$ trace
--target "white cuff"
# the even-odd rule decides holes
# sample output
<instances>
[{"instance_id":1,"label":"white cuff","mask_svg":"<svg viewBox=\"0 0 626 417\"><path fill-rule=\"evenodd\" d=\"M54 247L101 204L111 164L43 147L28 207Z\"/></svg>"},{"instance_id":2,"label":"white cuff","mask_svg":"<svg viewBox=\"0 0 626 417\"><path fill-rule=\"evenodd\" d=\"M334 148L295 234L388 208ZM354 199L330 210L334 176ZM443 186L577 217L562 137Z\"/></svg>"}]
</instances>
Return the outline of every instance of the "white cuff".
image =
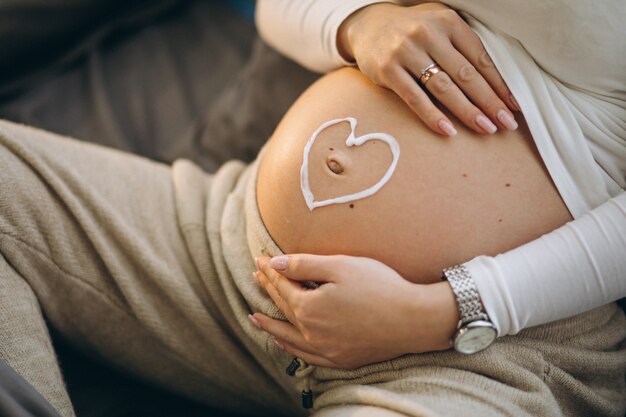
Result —
<instances>
[{"instance_id":1,"label":"white cuff","mask_svg":"<svg viewBox=\"0 0 626 417\"><path fill-rule=\"evenodd\" d=\"M554 231L522 246L495 257L480 256L464 264L474 279L486 312L498 330L499 335L514 334L525 328L576 315L617 300L626 296L626 202L626 193L622 193L600 206Z\"/></svg>"},{"instance_id":2,"label":"white cuff","mask_svg":"<svg viewBox=\"0 0 626 417\"><path fill-rule=\"evenodd\" d=\"M342 66L355 64L344 59L340 54L337 47L337 34L340 26L346 18L359 9L372 4L386 2L394 2L391 0L259 0L256 9L256 22L260 34L266 42L285 55L293 59L310 70L320 72L327 72Z\"/></svg>"}]
</instances>

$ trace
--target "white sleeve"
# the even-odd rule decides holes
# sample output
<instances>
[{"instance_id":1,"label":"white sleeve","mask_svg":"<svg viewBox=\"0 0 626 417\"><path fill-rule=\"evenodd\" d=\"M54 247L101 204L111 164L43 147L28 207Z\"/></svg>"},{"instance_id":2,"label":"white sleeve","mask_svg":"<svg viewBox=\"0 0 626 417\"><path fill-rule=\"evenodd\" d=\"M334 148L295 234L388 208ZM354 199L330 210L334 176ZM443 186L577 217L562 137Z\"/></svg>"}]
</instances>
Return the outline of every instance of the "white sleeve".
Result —
<instances>
[{"instance_id":1,"label":"white sleeve","mask_svg":"<svg viewBox=\"0 0 626 417\"><path fill-rule=\"evenodd\" d=\"M285 55L311 70L319 72L326 72L351 63L342 58L338 51L336 41L338 29L343 21L356 10L375 3L388 2L394 2L390 0L258 0L256 7L256 24L260 35L267 43Z\"/></svg>"},{"instance_id":2,"label":"white sleeve","mask_svg":"<svg viewBox=\"0 0 626 417\"><path fill-rule=\"evenodd\" d=\"M614 301L626 296L626 193L622 193L579 218L536 240L496 257L480 256L464 264L475 280L486 311L501 335L514 334L525 328L572 316Z\"/></svg>"}]
</instances>

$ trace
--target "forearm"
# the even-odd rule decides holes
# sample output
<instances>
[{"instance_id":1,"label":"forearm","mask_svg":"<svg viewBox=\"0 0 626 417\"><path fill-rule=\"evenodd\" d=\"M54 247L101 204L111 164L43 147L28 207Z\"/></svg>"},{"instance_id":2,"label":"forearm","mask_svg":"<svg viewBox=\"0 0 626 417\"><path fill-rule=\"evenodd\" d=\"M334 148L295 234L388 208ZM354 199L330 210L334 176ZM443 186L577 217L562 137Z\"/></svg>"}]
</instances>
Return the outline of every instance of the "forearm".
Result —
<instances>
[{"instance_id":1,"label":"forearm","mask_svg":"<svg viewBox=\"0 0 626 417\"><path fill-rule=\"evenodd\" d=\"M337 39L339 27L345 19L356 11L371 4L385 2L392 2L392 0L347 0L339 2L332 0L258 0L256 8L256 22L260 34L265 41L277 50L311 70L319 72L326 72L350 63L342 57L337 48Z\"/></svg>"},{"instance_id":2,"label":"forearm","mask_svg":"<svg viewBox=\"0 0 626 417\"><path fill-rule=\"evenodd\" d=\"M525 328L572 316L614 301L626 296L626 193L622 193L576 220L530 243L495 257L478 257L465 264L476 281L485 309L498 329L500 335L514 334Z\"/></svg>"}]
</instances>

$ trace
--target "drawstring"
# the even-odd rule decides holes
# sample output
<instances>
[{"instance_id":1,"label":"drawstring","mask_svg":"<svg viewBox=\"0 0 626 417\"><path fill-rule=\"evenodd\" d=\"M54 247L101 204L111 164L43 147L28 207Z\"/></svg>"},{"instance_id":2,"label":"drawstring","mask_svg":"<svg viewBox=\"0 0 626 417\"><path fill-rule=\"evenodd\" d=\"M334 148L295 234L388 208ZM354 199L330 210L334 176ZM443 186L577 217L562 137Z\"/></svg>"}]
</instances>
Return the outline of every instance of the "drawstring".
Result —
<instances>
[{"instance_id":1,"label":"drawstring","mask_svg":"<svg viewBox=\"0 0 626 417\"><path fill-rule=\"evenodd\" d=\"M308 409L313 408L313 394L310 375L315 367L308 364L300 358L295 357L286 369L286 373L290 376L294 376L298 379L297 383L301 389L302 404L303 408Z\"/></svg>"}]
</instances>

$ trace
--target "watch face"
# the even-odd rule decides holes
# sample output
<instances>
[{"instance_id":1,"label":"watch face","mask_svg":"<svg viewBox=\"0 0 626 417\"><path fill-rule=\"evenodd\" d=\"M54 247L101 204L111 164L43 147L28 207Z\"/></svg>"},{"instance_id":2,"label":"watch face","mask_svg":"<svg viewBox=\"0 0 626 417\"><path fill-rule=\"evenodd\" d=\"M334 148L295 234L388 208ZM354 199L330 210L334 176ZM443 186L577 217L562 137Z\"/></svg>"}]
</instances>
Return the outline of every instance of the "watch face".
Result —
<instances>
[{"instance_id":1,"label":"watch face","mask_svg":"<svg viewBox=\"0 0 626 417\"><path fill-rule=\"evenodd\" d=\"M468 323L465 327L461 328L454 342L455 348L458 352L466 354L472 354L480 351L488 347L495 339L497 335L496 329L494 327L490 322L482 321L475 321L477 322Z\"/></svg>"}]
</instances>

